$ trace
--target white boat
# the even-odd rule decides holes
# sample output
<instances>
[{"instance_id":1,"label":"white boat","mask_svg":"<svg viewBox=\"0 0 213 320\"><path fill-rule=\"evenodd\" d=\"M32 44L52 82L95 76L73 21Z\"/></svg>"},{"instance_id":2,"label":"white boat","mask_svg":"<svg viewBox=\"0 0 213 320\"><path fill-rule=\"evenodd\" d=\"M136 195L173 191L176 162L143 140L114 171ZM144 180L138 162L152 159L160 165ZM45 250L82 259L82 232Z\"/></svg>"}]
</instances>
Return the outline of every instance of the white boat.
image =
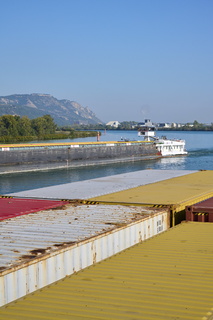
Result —
<instances>
[{"instance_id":1,"label":"white boat","mask_svg":"<svg viewBox=\"0 0 213 320\"><path fill-rule=\"evenodd\" d=\"M153 141L155 144L158 151L160 155L165 156L187 155L187 152L185 149L185 140L171 139L172 140L168 139L164 136L160 138L155 135L156 128L153 126L142 126L138 131L138 136L144 138L144 141Z\"/></svg>"}]
</instances>

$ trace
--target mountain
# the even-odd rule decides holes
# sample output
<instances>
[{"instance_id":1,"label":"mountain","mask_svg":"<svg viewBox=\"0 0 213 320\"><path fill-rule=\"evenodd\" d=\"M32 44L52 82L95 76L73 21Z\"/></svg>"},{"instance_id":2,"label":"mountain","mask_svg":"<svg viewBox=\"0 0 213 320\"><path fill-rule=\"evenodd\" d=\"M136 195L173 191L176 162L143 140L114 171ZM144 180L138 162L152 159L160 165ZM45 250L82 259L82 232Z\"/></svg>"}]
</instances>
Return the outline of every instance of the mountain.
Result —
<instances>
[{"instance_id":1,"label":"mountain","mask_svg":"<svg viewBox=\"0 0 213 320\"><path fill-rule=\"evenodd\" d=\"M87 107L82 107L79 103L65 99L59 100L52 96L48 94L39 94L35 93L33 94L17 94L6 96L0 96L0 116L6 114L16 115L23 116L27 116L31 119L35 118L40 117L47 114L51 115L57 125L62 126L76 124L93 124L104 123L98 119L94 113Z\"/></svg>"}]
</instances>

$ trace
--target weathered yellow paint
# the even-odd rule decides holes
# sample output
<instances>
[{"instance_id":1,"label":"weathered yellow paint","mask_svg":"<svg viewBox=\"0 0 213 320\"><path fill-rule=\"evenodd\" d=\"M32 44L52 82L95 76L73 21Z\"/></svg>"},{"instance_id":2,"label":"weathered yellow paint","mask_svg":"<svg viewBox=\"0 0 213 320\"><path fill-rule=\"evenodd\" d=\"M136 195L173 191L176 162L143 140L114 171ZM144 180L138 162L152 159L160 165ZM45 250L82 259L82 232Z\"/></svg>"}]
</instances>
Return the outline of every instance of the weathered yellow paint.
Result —
<instances>
[{"instance_id":1,"label":"weathered yellow paint","mask_svg":"<svg viewBox=\"0 0 213 320\"><path fill-rule=\"evenodd\" d=\"M213 196L213 170L209 171L201 171L179 177L161 181L154 183L133 188L126 190L88 199L90 201L95 201L99 203L116 204L155 206L169 206L173 215L173 226L175 223L175 214L185 209L185 207L209 198Z\"/></svg>"},{"instance_id":2,"label":"weathered yellow paint","mask_svg":"<svg viewBox=\"0 0 213 320\"><path fill-rule=\"evenodd\" d=\"M213 223L188 222L177 226L151 239L137 245L113 257L86 269L59 282L4 307L0 308L0 319L16 320L41 319L51 320L62 319L126 319L159 320L186 319L190 320L212 319L213 298L213 257L212 253L213 239Z\"/></svg>"},{"instance_id":3,"label":"weathered yellow paint","mask_svg":"<svg viewBox=\"0 0 213 320\"><path fill-rule=\"evenodd\" d=\"M92 146L97 145L103 146L109 144L113 144L117 145L122 144L120 145L133 144L131 145L138 144L149 144L152 142L146 141L130 141L126 142L122 141L106 141L100 142L96 141L98 142L65 142L51 143L31 143L11 144L0 144L0 148L18 148L16 149L23 148L29 148L40 147L67 146L73 145L86 146L90 145Z\"/></svg>"}]
</instances>

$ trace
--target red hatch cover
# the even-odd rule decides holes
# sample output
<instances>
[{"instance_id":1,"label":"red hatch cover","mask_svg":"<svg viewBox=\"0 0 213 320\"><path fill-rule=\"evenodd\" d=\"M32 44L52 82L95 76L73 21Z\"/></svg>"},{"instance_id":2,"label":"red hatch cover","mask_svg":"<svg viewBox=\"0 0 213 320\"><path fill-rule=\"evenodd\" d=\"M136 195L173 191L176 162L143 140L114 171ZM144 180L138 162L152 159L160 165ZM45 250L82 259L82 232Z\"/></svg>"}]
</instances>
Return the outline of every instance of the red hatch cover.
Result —
<instances>
[{"instance_id":1,"label":"red hatch cover","mask_svg":"<svg viewBox=\"0 0 213 320\"><path fill-rule=\"evenodd\" d=\"M198 209L203 208L212 209L213 207L213 197L209 198L193 205L192 206L193 208Z\"/></svg>"},{"instance_id":2,"label":"red hatch cover","mask_svg":"<svg viewBox=\"0 0 213 320\"><path fill-rule=\"evenodd\" d=\"M32 199L10 198L0 198L0 220L8 219L13 217L27 214L44 210L59 207L68 203L70 202L66 201L49 200L39 199Z\"/></svg>"}]
</instances>

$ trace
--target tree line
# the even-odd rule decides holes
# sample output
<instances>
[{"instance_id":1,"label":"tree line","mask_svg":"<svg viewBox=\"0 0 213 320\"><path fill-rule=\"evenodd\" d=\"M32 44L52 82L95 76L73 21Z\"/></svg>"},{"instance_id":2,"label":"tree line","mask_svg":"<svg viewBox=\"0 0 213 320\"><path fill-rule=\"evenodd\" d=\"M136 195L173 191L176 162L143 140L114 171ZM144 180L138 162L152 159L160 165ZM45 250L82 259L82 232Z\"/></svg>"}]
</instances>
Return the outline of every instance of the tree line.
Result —
<instances>
[{"instance_id":1,"label":"tree line","mask_svg":"<svg viewBox=\"0 0 213 320\"><path fill-rule=\"evenodd\" d=\"M46 115L34 119L30 119L26 116L21 117L17 115L13 116L14 115L4 115L0 117L0 142L5 143L17 142L26 141L41 140L62 139L82 137L95 136L97 135L97 132L91 131L77 131L71 128L65 132L59 128L58 128L53 119L50 115Z\"/></svg>"},{"instance_id":2,"label":"tree line","mask_svg":"<svg viewBox=\"0 0 213 320\"><path fill-rule=\"evenodd\" d=\"M72 125L72 127L76 130L133 130L137 131L140 127L137 122L133 121L122 121L118 126L118 127L107 126L106 124L100 124L80 125ZM199 123L196 119L195 121L191 123L187 123L179 127L157 127L157 125L156 124L156 129L163 131L213 131L213 123L209 124L207 124ZM61 128L62 130L67 129L65 130L69 130L72 128L67 126L68 127L63 127Z\"/></svg>"},{"instance_id":3,"label":"tree line","mask_svg":"<svg viewBox=\"0 0 213 320\"><path fill-rule=\"evenodd\" d=\"M35 136L39 137L44 135L47 134L51 134L55 133L57 127L52 118L50 115L45 115L41 117L39 117L35 119L30 119L26 116L21 117L16 115L15 116L11 115L4 115L0 117L0 137L18 137Z\"/></svg>"}]
</instances>

